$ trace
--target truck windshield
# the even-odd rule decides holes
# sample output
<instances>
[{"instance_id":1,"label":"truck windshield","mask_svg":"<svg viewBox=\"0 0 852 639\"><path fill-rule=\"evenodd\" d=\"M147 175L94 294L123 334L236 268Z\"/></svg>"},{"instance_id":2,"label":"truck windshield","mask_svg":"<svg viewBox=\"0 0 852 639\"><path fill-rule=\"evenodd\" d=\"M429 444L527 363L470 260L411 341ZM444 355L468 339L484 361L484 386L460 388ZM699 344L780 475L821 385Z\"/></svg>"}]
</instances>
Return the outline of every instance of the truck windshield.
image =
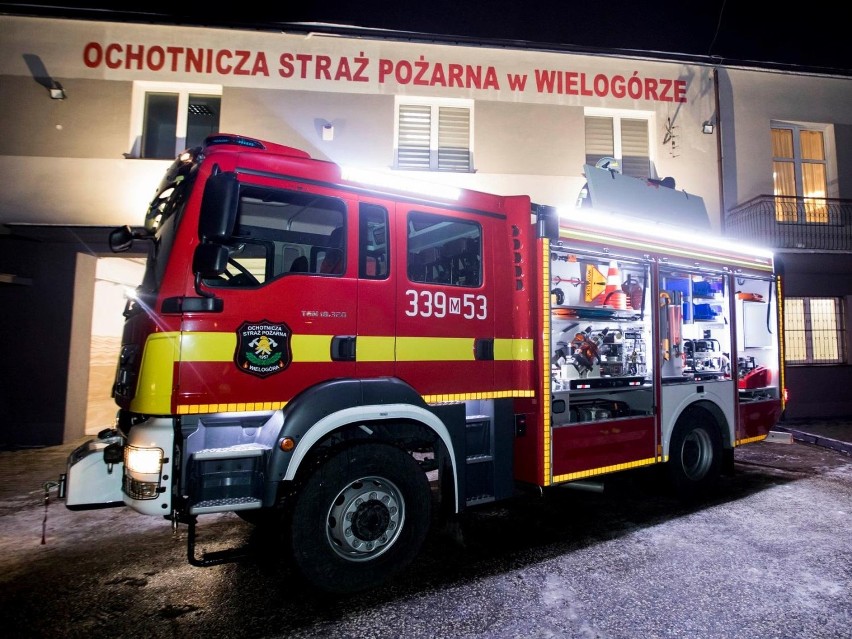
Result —
<instances>
[{"instance_id":1,"label":"truck windshield","mask_svg":"<svg viewBox=\"0 0 852 639\"><path fill-rule=\"evenodd\" d=\"M192 178L182 175L179 180L160 189L146 213L145 228L152 236L145 273L139 290L140 294L154 293L159 290L183 210L191 188Z\"/></svg>"}]
</instances>

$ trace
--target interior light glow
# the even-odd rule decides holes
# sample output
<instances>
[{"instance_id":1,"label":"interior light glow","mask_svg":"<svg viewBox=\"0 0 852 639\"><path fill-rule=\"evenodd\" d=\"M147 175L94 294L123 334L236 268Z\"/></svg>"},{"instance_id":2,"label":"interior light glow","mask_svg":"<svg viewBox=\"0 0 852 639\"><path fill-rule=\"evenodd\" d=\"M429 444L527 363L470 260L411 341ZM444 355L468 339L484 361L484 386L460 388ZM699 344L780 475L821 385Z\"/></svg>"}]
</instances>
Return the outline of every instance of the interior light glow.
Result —
<instances>
[{"instance_id":1,"label":"interior light glow","mask_svg":"<svg viewBox=\"0 0 852 639\"><path fill-rule=\"evenodd\" d=\"M461 188L417 180L400 176L351 167L342 167L341 174L344 180L365 184L373 186L423 195L450 200L458 200L461 194Z\"/></svg>"},{"instance_id":2,"label":"interior light glow","mask_svg":"<svg viewBox=\"0 0 852 639\"><path fill-rule=\"evenodd\" d=\"M695 233L675 227L646 220L638 221L626 217L592 209L560 208L558 212L560 219L583 226L592 226L611 231L617 230L621 235L625 233L653 240L664 238L666 243L675 243L690 246L697 246ZM771 259L775 253L765 248L742 244L711 234L701 234L700 239L700 247L745 254L760 258Z\"/></svg>"}]
</instances>

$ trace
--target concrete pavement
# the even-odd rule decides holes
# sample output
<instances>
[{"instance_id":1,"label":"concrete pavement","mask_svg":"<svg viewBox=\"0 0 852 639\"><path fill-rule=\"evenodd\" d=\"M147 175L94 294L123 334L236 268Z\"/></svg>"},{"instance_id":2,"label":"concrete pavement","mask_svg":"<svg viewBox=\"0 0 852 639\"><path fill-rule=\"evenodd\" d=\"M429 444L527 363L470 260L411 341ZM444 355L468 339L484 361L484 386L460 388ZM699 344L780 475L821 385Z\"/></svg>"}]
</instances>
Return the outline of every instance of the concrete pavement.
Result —
<instances>
[{"instance_id":1,"label":"concrete pavement","mask_svg":"<svg viewBox=\"0 0 852 639\"><path fill-rule=\"evenodd\" d=\"M774 430L790 434L794 440L817 445L839 451L852 456L852 419L813 419L811 420L792 420L782 421Z\"/></svg>"}]
</instances>

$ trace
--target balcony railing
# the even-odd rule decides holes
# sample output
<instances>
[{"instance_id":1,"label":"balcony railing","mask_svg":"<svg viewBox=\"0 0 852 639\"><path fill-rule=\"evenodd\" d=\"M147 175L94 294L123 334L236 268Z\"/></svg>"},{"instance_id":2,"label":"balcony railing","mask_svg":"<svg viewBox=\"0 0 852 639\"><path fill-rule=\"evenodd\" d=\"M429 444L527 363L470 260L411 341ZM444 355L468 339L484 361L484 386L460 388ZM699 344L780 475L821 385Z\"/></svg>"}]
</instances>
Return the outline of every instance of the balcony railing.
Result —
<instances>
[{"instance_id":1,"label":"balcony railing","mask_svg":"<svg viewBox=\"0 0 852 639\"><path fill-rule=\"evenodd\" d=\"M813 198L761 195L731 210L725 221L725 236L773 248L807 250L852 251L852 199Z\"/></svg>"}]
</instances>

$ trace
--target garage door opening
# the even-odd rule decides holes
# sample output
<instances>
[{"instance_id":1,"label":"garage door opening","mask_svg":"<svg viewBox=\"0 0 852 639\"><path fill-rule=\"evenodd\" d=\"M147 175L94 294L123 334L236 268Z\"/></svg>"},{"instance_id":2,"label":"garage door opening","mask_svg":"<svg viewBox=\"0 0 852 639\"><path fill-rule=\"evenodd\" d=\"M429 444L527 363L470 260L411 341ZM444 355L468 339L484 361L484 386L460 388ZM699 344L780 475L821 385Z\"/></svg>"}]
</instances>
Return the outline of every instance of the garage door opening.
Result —
<instances>
[{"instance_id":1,"label":"garage door opening","mask_svg":"<svg viewBox=\"0 0 852 639\"><path fill-rule=\"evenodd\" d=\"M86 417L86 435L94 435L104 428L113 427L117 407L111 395L124 321L123 313L128 293L141 283L144 271L144 258L122 258L106 257L98 259L92 313L92 325L88 380L88 393Z\"/></svg>"}]
</instances>

